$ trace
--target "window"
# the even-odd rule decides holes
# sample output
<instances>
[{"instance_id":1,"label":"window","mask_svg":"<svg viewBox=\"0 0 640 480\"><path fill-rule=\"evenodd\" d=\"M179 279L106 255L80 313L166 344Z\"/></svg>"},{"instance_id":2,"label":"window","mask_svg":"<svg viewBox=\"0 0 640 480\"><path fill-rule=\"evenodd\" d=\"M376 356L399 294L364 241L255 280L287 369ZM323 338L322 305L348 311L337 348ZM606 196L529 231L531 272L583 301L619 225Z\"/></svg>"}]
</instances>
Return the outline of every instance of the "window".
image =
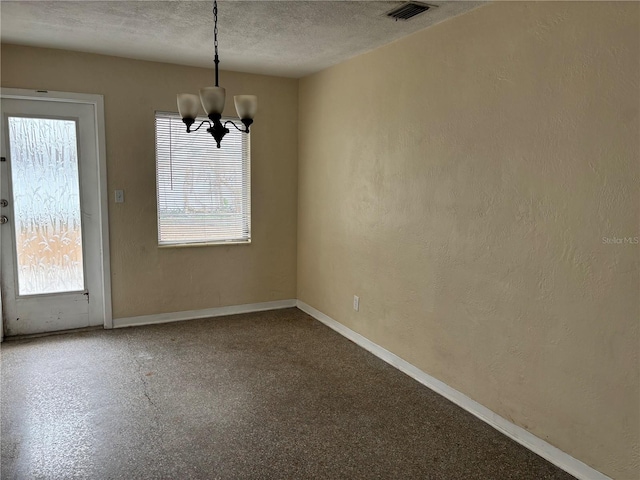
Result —
<instances>
[{"instance_id":1,"label":"window","mask_svg":"<svg viewBox=\"0 0 640 480\"><path fill-rule=\"evenodd\" d=\"M198 132L186 133L186 128L178 114L157 112L155 117L156 137L156 162L158 225L158 242L160 246L176 245L231 243L249 243L251 239L250 190L250 145L249 136L232 128L222 141L222 148L218 149L214 140L206 131L207 123ZM204 118L198 118L193 127L197 127Z\"/></svg>"}]
</instances>

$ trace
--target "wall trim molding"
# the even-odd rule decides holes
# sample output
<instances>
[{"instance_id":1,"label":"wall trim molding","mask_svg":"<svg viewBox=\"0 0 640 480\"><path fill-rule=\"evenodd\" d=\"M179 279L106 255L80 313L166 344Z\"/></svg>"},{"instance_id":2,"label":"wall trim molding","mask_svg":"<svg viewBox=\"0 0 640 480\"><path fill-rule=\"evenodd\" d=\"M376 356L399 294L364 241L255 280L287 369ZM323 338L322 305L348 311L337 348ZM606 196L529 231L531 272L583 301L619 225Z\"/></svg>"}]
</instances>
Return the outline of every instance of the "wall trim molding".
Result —
<instances>
[{"instance_id":1,"label":"wall trim molding","mask_svg":"<svg viewBox=\"0 0 640 480\"><path fill-rule=\"evenodd\" d=\"M441 381L431 376L413 365L302 301L298 300L297 307L301 310L371 353L462 408L502 433L563 470L581 480L610 480L612 479L522 428L509 421Z\"/></svg>"},{"instance_id":2,"label":"wall trim molding","mask_svg":"<svg viewBox=\"0 0 640 480\"><path fill-rule=\"evenodd\" d=\"M156 324L215 317L246 313L272 310L296 307L298 302L294 299L287 299L267 302L237 305L219 307L197 310L185 311L129 317L117 318L113 319L113 328L120 328Z\"/></svg>"}]
</instances>

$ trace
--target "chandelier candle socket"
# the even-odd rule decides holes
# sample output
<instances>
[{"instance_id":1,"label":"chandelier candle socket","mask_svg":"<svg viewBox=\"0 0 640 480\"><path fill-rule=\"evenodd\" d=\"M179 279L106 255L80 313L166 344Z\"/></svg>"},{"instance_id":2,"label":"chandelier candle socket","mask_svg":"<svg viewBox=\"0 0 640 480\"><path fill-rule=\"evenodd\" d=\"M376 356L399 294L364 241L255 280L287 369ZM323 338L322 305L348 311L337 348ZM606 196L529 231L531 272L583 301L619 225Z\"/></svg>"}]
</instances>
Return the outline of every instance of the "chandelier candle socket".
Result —
<instances>
[{"instance_id":1,"label":"chandelier candle socket","mask_svg":"<svg viewBox=\"0 0 640 480\"><path fill-rule=\"evenodd\" d=\"M199 96L185 93L177 95L177 104L179 113L187 128L187 133L196 132L205 123L210 124L207 130L215 139L217 148L221 148L221 140L229 131L226 125L230 124L243 133L249 133L249 129L257 110L257 97L253 95L241 95L233 96L237 114L245 128L241 128L232 121L226 121L223 126L221 121L226 95L226 90L219 86L219 72L218 68L219 62L218 54L217 23L217 1L214 1L213 13L214 17L215 86L200 88ZM201 122L199 126L193 130L190 130L198 115L200 103L209 119Z\"/></svg>"}]
</instances>

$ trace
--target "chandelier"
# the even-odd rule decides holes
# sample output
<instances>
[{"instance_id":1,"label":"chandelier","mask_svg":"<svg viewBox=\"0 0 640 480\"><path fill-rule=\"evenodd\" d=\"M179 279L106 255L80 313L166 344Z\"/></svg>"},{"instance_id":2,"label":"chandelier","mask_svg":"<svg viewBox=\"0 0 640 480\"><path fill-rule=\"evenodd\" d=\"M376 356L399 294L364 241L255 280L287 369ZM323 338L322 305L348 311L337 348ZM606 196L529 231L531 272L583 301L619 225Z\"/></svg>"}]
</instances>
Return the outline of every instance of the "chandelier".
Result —
<instances>
[{"instance_id":1,"label":"chandelier","mask_svg":"<svg viewBox=\"0 0 640 480\"><path fill-rule=\"evenodd\" d=\"M219 74L218 67L219 63L218 50L218 29L217 24L218 18L217 0L214 0L213 12L214 20L214 42L215 86L201 88L198 95L184 93L177 95L177 102L179 113L187 128L187 133L195 132L201 128L206 122L209 126L206 131L211 134L215 140L218 148L220 148L221 141L228 132L227 124L233 125L239 132L248 133L257 109L257 97L253 95L241 95L233 96L237 114L245 128L238 127L233 121L225 121L224 126L221 121L222 113L224 109L226 92L224 88L219 87ZM192 131L191 127L197 118L200 104L201 104L209 119L201 122L199 126Z\"/></svg>"}]
</instances>

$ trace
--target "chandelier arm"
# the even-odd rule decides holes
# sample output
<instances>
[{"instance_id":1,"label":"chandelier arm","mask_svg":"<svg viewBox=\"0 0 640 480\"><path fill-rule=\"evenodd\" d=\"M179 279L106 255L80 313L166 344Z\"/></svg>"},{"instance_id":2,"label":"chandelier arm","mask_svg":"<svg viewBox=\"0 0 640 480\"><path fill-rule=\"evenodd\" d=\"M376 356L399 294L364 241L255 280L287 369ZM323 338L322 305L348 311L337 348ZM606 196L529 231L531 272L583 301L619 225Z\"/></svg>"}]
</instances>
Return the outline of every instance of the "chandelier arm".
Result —
<instances>
[{"instance_id":1,"label":"chandelier arm","mask_svg":"<svg viewBox=\"0 0 640 480\"><path fill-rule=\"evenodd\" d=\"M213 126L209 120L204 120L206 121L202 121L199 126L195 129L191 129L190 132L195 132L199 130L205 123L209 124L209 127Z\"/></svg>"},{"instance_id":2,"label":"chandelier arm","mask_svg":"<svg viewBox=\"0 0 640 480\"><path fill-rule=\"evenodd\" d=\"M226 120L224 124L225 127L229 124L233 125L237 130L243 133L248 133L248 129L242 129L236 125L233 121L229 120Z\"/></svg>"}]
</instances>

